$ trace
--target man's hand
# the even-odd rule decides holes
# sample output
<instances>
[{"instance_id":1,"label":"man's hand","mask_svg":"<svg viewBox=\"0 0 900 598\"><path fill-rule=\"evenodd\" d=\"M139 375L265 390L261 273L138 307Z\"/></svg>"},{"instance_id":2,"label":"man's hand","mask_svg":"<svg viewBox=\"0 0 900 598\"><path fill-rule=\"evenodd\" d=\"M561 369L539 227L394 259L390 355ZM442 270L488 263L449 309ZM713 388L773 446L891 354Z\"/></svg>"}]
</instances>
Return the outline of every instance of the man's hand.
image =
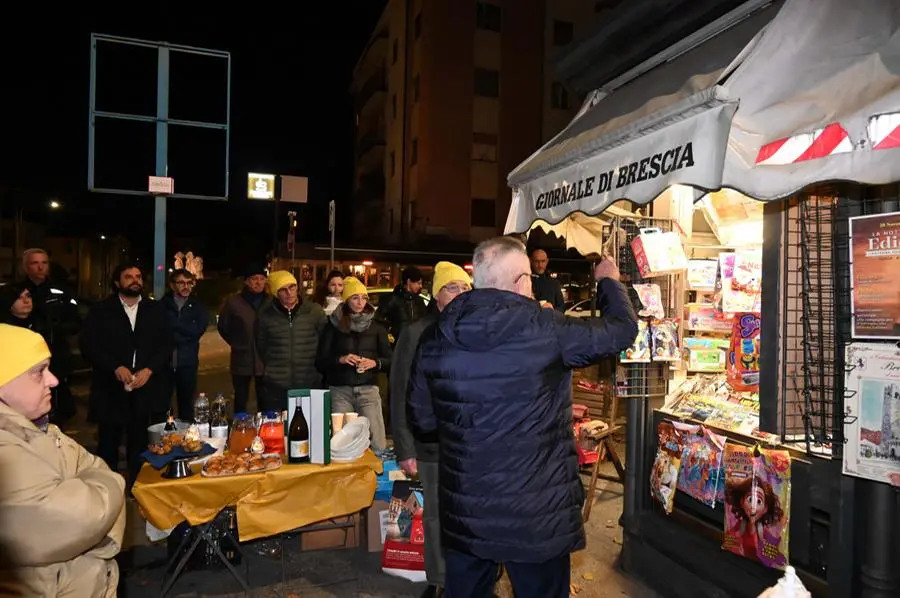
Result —
<instances>
[{"instance_id":1,"label":"man's hand","mask_svg":"<svg viewBox=\"0 0 900 598\"><path fill-rule=\"evenodd\" d=\"M152 374L151 370L144 368L136 373L133 381L131 385L133 389L138 389L145 385L149 380Z\"/></svg>"},{"instance_id":2,"label":"man's hand","mask_svg":"<svg viewBox=\"0 0 900 598\"><path fill-rule=\"evenodd\" d=\"M361 370L364 372L373 369L377 368L377 362L371 359L360 357L357 363L357 367L358 371Z\"/></svg>"},{"instance_id":3,"label":"man's hand","mask_svg":"<svg viewBox=\"0 0 900 598\"><path fill-rule=\"evenodd\" d=\"M398 462L399 468L410 476L414 476L418 474L417 467L417 462L415 458L410 459L406 459Z\"/></svg>"},{"instance_id":4,"label":"man's hand","mask_svg":"<svg viewBox=\"0 0 900 598\"><path fill-rule=\"evenodd\" d=\"M118 381L124 384L127 384L131 382L133 375L130 369L124 366L119 366L115 371L115 376Z\"/></svg>"},{"instance_id":5,"label":"man's hand","mask_svg":"<svg viewBox=\"0 0 900 598\"><path fill-rule=\"evenodd\" d=\"M900 474L895 473L891 473L893 474L890 474L889 479L891 484L896 487L900 487Z\"/></svg>"},{"instance_id":6,"label":"man's hand","mask_svg":"<svg viewBox=\"0 0 900 598\"><path fill-rule=\"evenodd\" d=\"M356 366L359 362L361 358L354 354L349 354L339 358L339 363L346 365Z\"/></svg>"},{"instance_id":7,"label":"man's hand","mask_svg":"<svg viewBox=\"0 0 900 598\"><path fill-rule=\"evenodd\" d=\"M620 280L620 273L618 268L613 259L609 256L605 256L594 266L594 279L598 282L606 278L618 281Z\"/></svg>"}]
</instances>

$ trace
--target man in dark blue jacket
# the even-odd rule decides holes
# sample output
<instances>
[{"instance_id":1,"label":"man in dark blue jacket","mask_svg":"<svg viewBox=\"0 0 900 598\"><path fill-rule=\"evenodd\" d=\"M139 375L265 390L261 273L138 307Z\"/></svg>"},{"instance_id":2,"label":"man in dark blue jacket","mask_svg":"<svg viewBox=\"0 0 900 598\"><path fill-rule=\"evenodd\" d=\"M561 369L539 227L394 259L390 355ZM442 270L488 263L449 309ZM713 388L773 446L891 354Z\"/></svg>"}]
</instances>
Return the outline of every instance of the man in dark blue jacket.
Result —
<instances>
[{"instance_id":1,"label":"man in dark blue jacket","mask_svg":"<svg viewBox=\"0 0 900 598\"><path fill-rule=\"evenodd\" d=\"M637 332L637 320L625 289L618 281L619 271L610 259L602 259L593 272L598 284L598 301L604 318L589 322L567 317L552 309L542 309L532 296L530 263L523 243L507 236L480 243L474 255L474 290L457 298L442 312L438 325L424 332L410 381L409 417L413 432L424 437L437 431L440 449L440 501L446 564L446 598L491 597L499 564L505 564L517 598L563 598L569 595L570 553L586 546L581 510L584 499L572 426L571 370L589 365L632 344Z\"/></svg>"},{"instance_id":2,"label":"man in dark blue jacket","mask_svg":"<svg viewBox=\"0 0 900 598\"><path fill-rule=\"evenodd\" d=\"M174 388L177 400L178 417L185 421L193 421L193 402L197 384L200 340L209 325L209 313L193 293L196 283L196 279L192 272L180 268L169 275L170 291L162 299L173 335L173 351L171 360L168 393L169 398Z\"/></svg>"}]
</instances>

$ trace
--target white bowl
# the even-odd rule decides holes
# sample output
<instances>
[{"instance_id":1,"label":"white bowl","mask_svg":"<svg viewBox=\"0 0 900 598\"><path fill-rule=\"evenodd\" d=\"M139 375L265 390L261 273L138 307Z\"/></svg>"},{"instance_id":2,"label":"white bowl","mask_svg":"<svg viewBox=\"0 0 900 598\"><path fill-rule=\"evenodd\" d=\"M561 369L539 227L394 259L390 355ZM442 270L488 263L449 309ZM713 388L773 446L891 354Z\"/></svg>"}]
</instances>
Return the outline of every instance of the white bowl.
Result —
<instances>
[{"instance_id":1,"label":"white bowl","mask_svg":"<svg viewBox=\"0 0 900 598\"><path fill-rule=\"evenodd\" d=\"M334 435L331 440L331 448L332 452L352 451L358 448L360 442L364 440L368 442L369 432L369 421L365 418L361 417L344 426L341 430Z\"/></svg>"}]
</instances>

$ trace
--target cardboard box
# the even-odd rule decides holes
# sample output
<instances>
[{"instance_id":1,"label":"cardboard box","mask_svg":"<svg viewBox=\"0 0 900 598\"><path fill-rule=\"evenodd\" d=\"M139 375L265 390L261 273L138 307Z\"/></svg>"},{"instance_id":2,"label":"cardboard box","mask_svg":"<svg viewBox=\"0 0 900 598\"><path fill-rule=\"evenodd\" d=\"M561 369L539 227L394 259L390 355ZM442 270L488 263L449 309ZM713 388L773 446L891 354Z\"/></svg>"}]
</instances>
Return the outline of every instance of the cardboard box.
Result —
<instances>
[{"instance_id":1,"label":"cardboard box","mask_svg":"<svg viewBox=\"0 0 900 598\"><path fill-rule=\"evenodd\" d=\"M356 514L333 519L334 523L348 523L350 527L309 531L305 531L300 534L300 547L302 551L329 549L340 549L355 548L359 546L360 526L360 516ZM330 522L322 522L323 525Z\"/></svg>"},{"instance_id":2,"label":"cardboard box","mask_svg":"<svg viewBox=\"0 0 900 598\"><path fill-rule=\"evenodd\" d=\"M293 389L288 391L288 415L287 430L289 430L298 401L301 406L301 410L307 422L310 436L309 445L310 462L316 464L329 464L331 460L330 450L331 434L331 400L330 391L321 389Z\"/></svg>"},{"instance_id":3,"label":"cardboard box","mask_svg":"<svg viewBox=\"0 0 900 598\"><path fill-rule=\"evenodd\" d=\"M367 544L367 548L368 552L381 552L383 548L386 531L387 520L390 506L388 502L380 500L375 500L372 505L365 513Z\"/></svg>"}]
</instances>

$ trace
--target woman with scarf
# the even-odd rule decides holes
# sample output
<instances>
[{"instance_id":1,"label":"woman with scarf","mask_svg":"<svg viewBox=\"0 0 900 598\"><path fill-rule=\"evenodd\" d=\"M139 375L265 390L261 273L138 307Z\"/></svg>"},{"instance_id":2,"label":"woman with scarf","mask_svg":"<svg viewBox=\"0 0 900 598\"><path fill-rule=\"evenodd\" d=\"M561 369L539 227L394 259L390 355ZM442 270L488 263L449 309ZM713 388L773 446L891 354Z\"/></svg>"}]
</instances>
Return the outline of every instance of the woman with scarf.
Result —
<instances>
[{"instance_id":1,"label":"woman with scarf","mask_svg":"<svg viewBox=\"0 0 900 598\"><path fill-rule=\"evenodd\" d=\"M318 368L326 377L330 386L333 413L356 412L369 420L372 439L372 447L377 450L386 448L386 435L380 393L377 384L377 373L389 371L392 353L385 328L373 319L375 310L369 303L365 286L357 278L349 277L343 280L342 302L329 317L329 322L321 336L318 351Z\"/></svg>"},{"instance_id":2,"label":"woman with scarf","mask_svg":"<svg viewBox=\"0 0 900 598\"><path fill-rule=\"evenodd\" d=\"M49 328L41 315L35 312L33 300L30 291L21 283L10 283L0 288L0 323L26 328L41 334L49 344L53 340L49 338Z\"/></svg>"}]
</instances>

